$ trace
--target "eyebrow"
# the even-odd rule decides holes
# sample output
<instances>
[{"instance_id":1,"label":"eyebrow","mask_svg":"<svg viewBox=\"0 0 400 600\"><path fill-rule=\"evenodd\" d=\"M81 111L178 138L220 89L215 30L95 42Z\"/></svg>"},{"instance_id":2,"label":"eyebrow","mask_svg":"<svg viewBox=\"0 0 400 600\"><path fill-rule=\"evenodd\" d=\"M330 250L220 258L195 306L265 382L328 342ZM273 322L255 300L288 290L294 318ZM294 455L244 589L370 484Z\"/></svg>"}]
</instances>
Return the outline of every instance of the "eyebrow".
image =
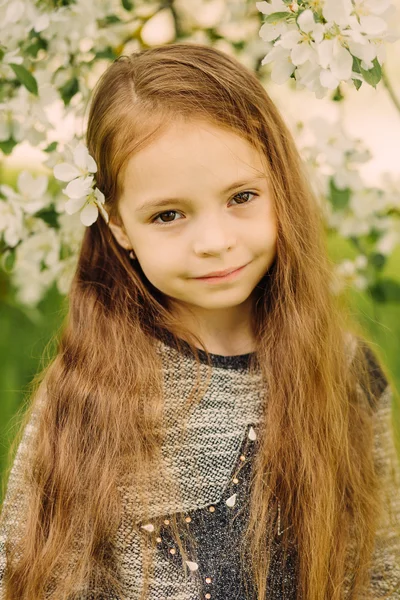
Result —
<instances>
[{"instance_id":1,"label":"eyebrow","mask_svg":"<svg viewBox=\"0 0 400 600\"><path fill-rule=\"evenodd\" d=\"M159 209L174 203L184 203L188 201L184 198L165 198L161 199L143 203L136 209L136 212L141 213L148 212L146 211ZM266 176L258 176L250 180L240 180L235 182L222 190L221 195L224 195L234 190L243 186L247 186L252 185L266 179Z\"/></svg>"}]
</instances>

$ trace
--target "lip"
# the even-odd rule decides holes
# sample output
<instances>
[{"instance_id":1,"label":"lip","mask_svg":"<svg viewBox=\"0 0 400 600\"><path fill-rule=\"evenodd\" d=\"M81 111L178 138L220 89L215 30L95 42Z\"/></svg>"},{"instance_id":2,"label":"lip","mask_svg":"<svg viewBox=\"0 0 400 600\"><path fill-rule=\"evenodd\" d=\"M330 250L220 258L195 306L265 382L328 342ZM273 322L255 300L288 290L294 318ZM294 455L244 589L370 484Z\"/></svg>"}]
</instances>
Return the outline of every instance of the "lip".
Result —
<instances>
[{"instance_id":1,"label":"lip","mask_svg":"<svg viewBox=\"0 0 400 600\"><path fill-rule=\"evenodd\" d=\"M233 270L229 269L225 271L222 271L223 275L217 275L207 276L198 278L194 278L197 280L206 282L211 283L218 283L228 281L235 278L247 265L243 265L242 267L239 267Z\"/></svg>"},{"instance_id":2,"label":"lip","mask_svg":"<svg viewBox=\"0 0 400 600\"><path fill-rule=\"evenodd\" d=\"M213 277L222 277L242 268L243 267L234 267L236 268L232 268L221 271L218 271L212 272L206 275L201 277L197 277L196 279L203 279Z\"/></svg>"}]
</instances>

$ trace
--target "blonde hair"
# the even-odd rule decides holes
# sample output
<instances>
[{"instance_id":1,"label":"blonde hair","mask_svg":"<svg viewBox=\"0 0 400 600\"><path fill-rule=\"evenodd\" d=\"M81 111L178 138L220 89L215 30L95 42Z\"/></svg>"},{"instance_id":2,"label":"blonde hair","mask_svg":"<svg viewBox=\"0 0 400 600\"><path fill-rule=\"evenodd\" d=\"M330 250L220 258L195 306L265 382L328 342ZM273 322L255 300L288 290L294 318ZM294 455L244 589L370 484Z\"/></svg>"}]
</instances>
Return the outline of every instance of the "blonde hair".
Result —
<instances>
[{"instance_id":1,"label":"blonde hair","mask_svg":"<svg viewBox=\"0 0 400 600\"><path fill-rule=\"evenodd\" d=\"M368 572L380 510L378 482L374 466L371 411L362 390L370 390L364 353L357 351L351 361L346 350L346 333L357 329L330 290L332 265L326 255L320 209L310 189L296 146L275 105L254 74L227 55L211 47L179 43L148 49L115 61L101 77L93 93L87 131L87 145L98 166L97 184L106 196L106 210L118 220L118 201L128 159L158 137L176 119L205 119L248 140L266 159L277 215L277 248L275 261L259 286L253 317L257 338L255 355L269 394L252 475L249 524L243 535L244 559L260 600L265 600L276 518L275 498L280 498L282 529L291 525L281 537L285 552L294 543L298 550L298 593L306 600L341 600L347 568L350 563L353 581L350 599L358 598L368 583ZM121 518L120 482L130 476L144 499L150 475L157 467L163 436L162 409L163 404L162 373L154 342L168 331L177 342L186 338L197 361L196 345L206 350L201 341L183 328L170 312L164 296L144 279L138 263L133 264L101 218L85 231L69 299L69 310L56 357L40 377L31 410L42 406L35 441L30 447L30 491L23 530L16 536L10 557L6 600L41 598L45 591L58 600L66 600L71 591L88 584L118 590L117 566L113 561L113 538ZM199 376L188 405L201 397ZM140 598L146 598L149 570ZM350 541L354 544L350 561Z\"/></svg>"}]
</instances>

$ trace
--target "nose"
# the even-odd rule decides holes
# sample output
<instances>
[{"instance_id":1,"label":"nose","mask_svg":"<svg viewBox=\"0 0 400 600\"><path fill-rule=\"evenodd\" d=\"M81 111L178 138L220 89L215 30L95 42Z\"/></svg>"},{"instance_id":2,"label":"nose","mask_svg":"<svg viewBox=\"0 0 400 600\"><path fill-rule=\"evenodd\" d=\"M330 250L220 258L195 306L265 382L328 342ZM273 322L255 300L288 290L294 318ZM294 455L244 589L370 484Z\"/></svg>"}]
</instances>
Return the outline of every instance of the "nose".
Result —
<instances>
[{"instance_id":1,"label":"nose","mask_svg":"<svg viewBox=\"0 0 400 600\"><path fill-rule=\"evenodd\" d=\"M204 222L197 227L195 241L193 245L195 253L201 255L207 254L218 255L235 245L236 239L233 233L226 223L226 217L210 217Z\"/></svg>"}]
</instances>

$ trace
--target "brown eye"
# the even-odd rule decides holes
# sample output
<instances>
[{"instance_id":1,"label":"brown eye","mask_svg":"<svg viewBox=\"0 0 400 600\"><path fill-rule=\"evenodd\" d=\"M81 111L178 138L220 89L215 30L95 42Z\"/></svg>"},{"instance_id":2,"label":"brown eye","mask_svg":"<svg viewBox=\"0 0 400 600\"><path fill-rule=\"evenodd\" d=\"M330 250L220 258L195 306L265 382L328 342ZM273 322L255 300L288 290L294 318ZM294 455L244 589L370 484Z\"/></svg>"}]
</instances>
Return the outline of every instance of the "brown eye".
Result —
<instances>
[{"instance_id":1,"label":"brown eye","mask_svg":"<svg viewBox=\"0 0 400 600\"><path fill-rule=\"evenodd\" d=\"M172 211L166 211L155 216L153 220L151 221L157 223L157 220L159 218L165 215L172 215L177 213L177 211L176 211L170 210ZM171 223L175 221L174 219L170 220L166 220L168 221L161 220L161 222L158 222L158 224L164 224Z\"/></svg>"},{"instance_id":2,"label":"brown eye","mask_svg":"<svg viewBox=\"0 0 400 600\"><path fill-rule=\"evenodd\" d=\"M254 193L249 191L244 191L239 193L232 199L234 199L238 197L243 197L241 196L246 195L250 194L252 196L256 196L258 195ZM253 199L251 199L247 202L241 202L238 204L248 204Z\"/></svg>"}]
</instances>

